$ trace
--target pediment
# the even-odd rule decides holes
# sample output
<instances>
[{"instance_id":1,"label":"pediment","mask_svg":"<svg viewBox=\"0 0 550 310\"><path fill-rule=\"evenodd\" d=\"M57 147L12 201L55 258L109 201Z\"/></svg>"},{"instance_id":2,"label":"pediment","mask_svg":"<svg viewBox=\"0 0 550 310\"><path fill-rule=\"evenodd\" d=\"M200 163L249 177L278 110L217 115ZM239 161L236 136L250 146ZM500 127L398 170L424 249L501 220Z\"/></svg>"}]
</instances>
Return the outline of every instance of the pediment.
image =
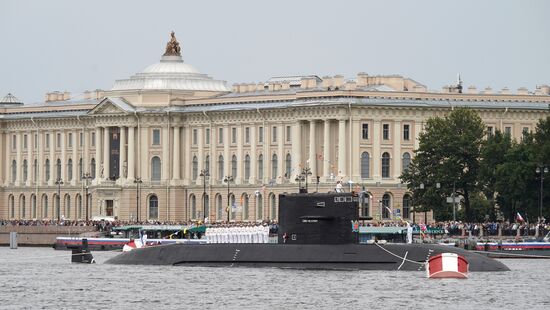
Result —
<instances>
[{"instance_id":1,"label":"pediment","mask_svg":"<svg viewBox=\"0 0 550 310\"><path fill-rule=\"evenodd\" d=\"M108 97L104 99L90 111L89 110L88 115L125 115L135 112L135 108L125 100L119 97L114 98Z\"/></svg>"}]
</instances>

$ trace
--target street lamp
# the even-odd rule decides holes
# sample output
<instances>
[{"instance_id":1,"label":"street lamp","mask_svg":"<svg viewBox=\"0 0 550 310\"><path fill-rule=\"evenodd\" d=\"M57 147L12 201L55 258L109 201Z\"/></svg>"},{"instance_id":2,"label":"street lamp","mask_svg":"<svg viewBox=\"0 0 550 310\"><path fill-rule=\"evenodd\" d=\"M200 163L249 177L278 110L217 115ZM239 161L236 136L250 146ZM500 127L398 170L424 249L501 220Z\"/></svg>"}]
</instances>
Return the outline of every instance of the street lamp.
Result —
<instances>
[{"instance_id":1,"label":"street lamp","mask_svg":"<svg viewBox=\"0 0 550 310\"><path fill-rule=\"evenodd\" d=\"M136 222L139 222L140 206L140 186L143 182L141 178L139 177L135 177L137 178L133 181L136 185Z\"/></svg>"},{"instance_id":2,"label":"street lamp","mask_svg":"<svg viewBox=\"0 0 550 310\"><path fill-rule=\"evenodd\" d=\"M88 191L89 187L88 186L88 181L93 178L92 177L90 173L85 173L82 178L83 179L85 180L85 214L85 218L87 222L89 219L89 202Z\"/></svg>"},{"instance_id":3,"label":"street lamp","mask_svg":"<svg viewBox=\"0 0 550 310\"><path fill-rule=\"evenodd\" d=\"M208 170L203 169L202 171L201 169L200 175L203 179L203 223L207 222L206 221L207 216L206 215L206 183L207 177L209 177L210 176Z\"/></svg>"},{"instance_id":4,"label":"street lamp","mask_svg":"<svg viewBox=\"0 0 550 310\"><path fill-rule=\"evenodd\" d=\"M305 185L306 193L308 190L308 178L311 174L312 175L311 169L308 167L304 168L303 168L301 175L302 173L303 176L305 180Z\"/></svg>"},{"instance_id":5,"label":"street lamp","mask_svg":"<svg viewBox=\"0 0 550 310\"><path fill-rule=\"evenodd\" d=\"M298 174L295 179L296 183L297 181L299 185L299 192L302 192L302 182L305 181L305 178L303 174Z\"/></svg>"},{"instance_id":6,"label":"street lamp","mask_svg":"<svg viewBox=\"0 0 550 310\"><path fill-rule=\"evenodd\" d=\"M57 220L60 221L60 186L63 185L63 182L61 178L60 177L56 180L55 184L57 185Z\"/></svg>"},{"instance_id":7,"label":"street lamp","mask_svg":"<svg viewBox=\"0 0 550 310\"><path fill-rule=\"evenodd\" d=\"M424 224L427 225L427 211L428 210L424 209ZM425 187L424 183L420 183L419 188L424 191ZM438 181L436 184L436 188L439 189L441 188L441 185ZM413 224L414 222L414 213L413 215Z\"/></svg>"},{"instance_id":8,"label":"street lamp","mask_svg":"<svg viewBox=\"0 0 550 310\"><path fill-rule=\"evenodd\" d=\"M540 174L540 187L539 216L539 221L542 221L543 215L542 217L543 201L543 186L544 174L548 173L549 171L548 167L544 166L540 165L542 166L537 166L535 171L536 171L537 174Z\"/></svg>"},{"instance_id":9,"label":"street lamp","mask_svg":"<svg viewBox=\"0 0 550 310\"><path fill-rule=\"evenodd\" d=\"M227 222L231 221L230 220L230 182L233 182L234 179L233 176L225 176L223 181L227 183Z\"/></svg>"}]
</instances>

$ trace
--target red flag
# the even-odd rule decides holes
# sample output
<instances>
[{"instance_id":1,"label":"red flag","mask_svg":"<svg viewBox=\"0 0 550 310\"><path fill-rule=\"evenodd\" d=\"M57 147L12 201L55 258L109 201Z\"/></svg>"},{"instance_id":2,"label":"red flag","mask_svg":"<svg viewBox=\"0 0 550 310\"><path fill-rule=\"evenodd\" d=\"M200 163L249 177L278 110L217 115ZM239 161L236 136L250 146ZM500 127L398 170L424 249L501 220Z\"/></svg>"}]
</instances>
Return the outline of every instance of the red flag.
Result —
<instances>
[{"instance_id":1,"label":"red flag","mask_svg":"<svg viewBox=\"0 0 550 310\"><path fill-rule=\"evenodd\" d=\"M522 222L524 221L523 217L521 216L519 212L517 212L517 216L516 217L517 221Z\"/></svg>"}]
</instances>

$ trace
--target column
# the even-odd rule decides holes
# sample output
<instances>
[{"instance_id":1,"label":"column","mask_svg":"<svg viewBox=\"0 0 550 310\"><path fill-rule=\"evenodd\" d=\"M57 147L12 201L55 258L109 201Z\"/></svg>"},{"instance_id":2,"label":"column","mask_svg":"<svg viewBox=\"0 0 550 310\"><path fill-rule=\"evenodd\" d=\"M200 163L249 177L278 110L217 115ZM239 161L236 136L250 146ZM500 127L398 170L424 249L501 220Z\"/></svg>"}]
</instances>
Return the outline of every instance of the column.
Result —
<instances>
[{"instance_id":1,"label":"column","mask_svg":"<svg viewBox=\"0 0 550 310\"><path fill-rule=\"evenodd\" d=\"M422 123L417 120L415 120L414 125L414 149L418 149L419 147L419 135L422 130ZM411 155L413 155L412 153Z\"/></svg>"},{"instance_id":2,"label":"column","mask_svg":"<svg viewBox=\"0 0 550 310\"><path fill-rule=\"evenodd\" d=\"M22 134L21 132L17 132L16 137L16 164L17 162L16 169L17 169L16 176L15 185L18 186L22 183L22 166L23 168L22 161Z\"/></svg>"},{"instance_id":3,"label":"column","mask_svg":"<svg viewBox=\"0 0 550 310\"><path fill-rule=\"evenodd\" d=\"M401 175L402 156L401 147L401 132L402 134L401 125L401 121L395 121L393 134L391 135L393 139L393 159L390 163L390 168L392 172L393 178L395 180L399 180L399 176Z\"/></svg>"},{"instance_id":4,"label":"column","mask_svg":"<svg viewBox=\"0 0 550 310\"><path fill-rule=\"evenodd\" d=\"M126 156L127 152L126 151L126 127L122 126L120 128L120 144L119 171L120 179L125 180L127 176L127 175L123 174L128 171L128 162Z\"/></svg>"},{"instance_id":5,"label":"column","mask_svg":"<svg viewBox=\"0 0 550 310\"><path fill-rule=\"evenodd\" d=\"M278 165L277 178L276 182L281 185L285 179L284 174L285 174L286 164L286 155L284 151L284 143L285 139L284 134L284 127L285 129L284 123L280 123L278 127L278 141L277 139L278 145ZM291 176L287 176L288 179Z\"/></svg>"},{"instance_id":6,"label":"column","mask_svg":"<svg viewBox=\"0 0 550 310\"><path fill-rule=\"evenodd\" d=\"M102 179L102 173L101 169L103 165L103 161L101 155L101 127L96 127L95 134L95 160L96 164L95 171L95 176L96 176L95 180L98 181Z\"/></svg>"},{"instance_id":7,"label":"column","mask_svg":"<svg viewBox=\"0 0 550 310\"><path fill-rule=\"evenodd\" d=\"M302 134L301 121L296 121L292 126L292 166L291 181L295 180L297 175L301 173L302 163Z\"/></svg>"},{"instance_id":8,"label":"column","mask_svg":"<svg viewBox=\"0 0 550 310\"><path fill-rule=\"evenodd\" d=\"M56 162L55 151L56 147L55 140L55 135L56 135L55 131L50 131L49 135L50 139L49 144L50 154L49 158L50 162L50 174L49 178L48 183L49 186L53 186L55 182L56 174ZM53 202L52 202L48 205L54 206ZM55 213L51 213L52 215ZM49 209L52 210L54 209Z\"/></svg>"},{"instance_id":9,"label":"column","mask_svg":"<svg viewBox=\"0 0 550 310\"><path fill-rule=\"evenodd\" d=\"M34 178L34 170L33 149L34 151L33 137L34 135L32 131L28 133L27 153L28 177L27 184L25 185L29 186L33 184ZM29 198L29 204L28 204L30 207L30 200Z\"/></svg>"},{"instance_id":10,"label":"column","mask_svg":"<svg viewBox=\"0 0 550 310\"><path fill-rule=\"evenodd\" d=\"M223 137L224 145L224 176L220 176L221 180L222 179L226 176L227 176L231 175L231 167L230 162L231 164L230 147L229 149L230 143L230 128L227 124L224 128L224 139Z\"/></svg>"},{"instance_id":11,"label":"column","mask_svg":"<svg viewBox=\"0 0 550 310\"><path fill-rule=\"evenodd\" d=\"M257 178L257 164L258 160L257 147L256 133L258 129L255 125L251 125L253 126L250 126L250 146L251 144L250 151L250 180L249 182L253 184L256 182ZM251 205L253 201L251 198L250 203Z\"/></svg>"},{"instance_id":12,"label":"column","mask_svg":"<svg viewBox=\"0 0 550 310\"><path fill-rule=\"evenodd\" d=\"M109 140L110 142L109 135L109 127L105 127L103 130L103 167L104 171L103 176L104 179L109 179L110 177L110 149Z\"/></svg>"},{"instance_id":13,"label":"column","mask_svg":"<svg viewBox=\"0 0 550 310\"><path fill-rule=\"evenodd\" d=\"M135 177L135 151L136 153L135 146L135 128L133 127L128 127L128 176L128 180L133 181Z\"/></svg>"},{"instance_id":14,"label":"column","mask_svg":"<svg viewBox=\"0 0 550 310\"><path fill-rule=\"evenodd\" d=\"M170 128L166 126L165 125L162 129L162 180L169 180L170 178L170 153L169 155L170 150L169 137L170 137L169 130Z\"/></svg>"},{"instance_id":15,"label":"column","mask_svg":"<svg viewBox=\"0 0 550 310\"><path fill-rule=\"evenodd\" d=\"M317 153L316 134L316 120L312 120L311 122L310 120L309 139L309 167L311 170L311 176L313 180L317 175L317 158L316 151Z\"/></svg>"},{"instance_id":16,"label":"column","mask_svg":"<svg viewBox=\"0 0 550 310\"><path fill-rule=\"evenodd\" d=\"M373 141L373 153L371 159L372 159L373 177L374 181L381 181L381 149L380 145L381 141L381 124L379 120L375 120L374 123L372 135Z\"/></svg>"},{"instance_id":17,"label":"column","mask_svg":"<svg viewBox=\"0 0 550 310\"><path fill-rule=\"evenodd\" d=\"M180 153L180 127L177 126L173 128L174 133L173 138L173 168L172 179L175 180L179 180L180 178L180 160L181 162Z\"/></svg>"},{"instance_id":18,"label":"column","mask_svg":"<svg viewBox=\"0 0 550 310\"><path fill-rule=\"evenodd\" d=\"M2 160L4 155L6 154L0 153L0 185L1 187L4 183L4 173L5 169L4 168L5 160ZM5 134L4 133L0 131L0 151L3 150L7 149L7 147L4 143L5 138Z\"/></svg>"},{"instance_id":19,"label":"column","mask_svg":"<svg viewBox=\"0 0 550 310\"><path fill-rule=\"evenodd\" d=\"M205 138L204 131L205 133L205 128L201 126L198 126L194 129L197 130L197 159L198 163L197 170L197 178L198 179L194 180L196 184L202 184L203 180L199 177L200 171L204 169L205 151L205 140L204 136Z\"/></svg>"},{"instance_id":20,"label":"column","mask_svg":"<svg viewBox=\"0 0 550 310\"><path fill-rule=\"evenodd\" d=\"M360 159L361 153L360 155L361 124L359 120L352 119L350 126L350 135L349 144L350 154L348 154L348 158L350 158L350 165L348 169L351 178L356 182L361 180L360 171L361 173L360 163Z\"/></svg>"},{"instance_id":21,"label":"column","mask_svg":"<svg viewBox=\"0 0 550 310\"><path fill-rule=\"evenodd\" d=\"M35 180L37 185L42 185L42 184L44 180L44 171L45 167L44 162L44 147L43 132L38 132L37 135L37 159L38 171L37 180ZM39 198L38 196L37 199L37 209L38 211Z\"/></svg>"},{"instance_id":22,"label":"column","mask_svg":"<svg viewBox=\"0 0 550 310\"><path fill-rule=\"evenodd\" d=\"M347 162L346 153L346 120L344 119L340 119L339 121L338 140L338 177L342 177L346 175L346 160Z\"/></svg>"},{"instance_id":23,"label":"column","mask_svg":"<svg viewBox=\"0 0 550 310\"><path fill-rule=\"evenodd\" d=\"M237 132L237 141L236 139L237 147L237 176L235 176L235 184L242 184L244 179L244 163L243 146L243 142L242 125L239 125L236 130Z\"/></svg>"},{"instance_id":24,"label":"column","mask_svg":"<svg viewBox=\"0 0 550 310\"><path fill-rule=\"evenodd\" d=\"M84 128L82 129L83 139L83 152L82 156L83 160L83 173L91 173L90 168L89 149L89 139L87 130Z\"/></svg>"},{"instance_id":25,"label":"column","mask_svg":"<svg viewBox=\"0 0 550 310\"><path fill-rule=\"evenodd\" d=\"M81 179L79 165L80 167L80 160L81 158L78 157L78 148L80 147L79 140L79 132L78 130L74 130L72 136L73 134L73 138L72 145L73 145L72 152L72 157L73 163L72 172L73 178L71 183L72 185L76 185L79 180ZM82 161L84 165L84 160L82 158ZM76 205L76 200L75 202L75 207ZM84 167L81 168L84 169Z\"/></svg>"},{"instance_id":26,"label":"column","mask_svg":"<svg viewBox=\"0 0 550 310\"><path fill-rule=\"evenodd\" d=\"M331 135L330 126L331 122L329 118L324 121L324 131L323 152L323 156L322 160L323 164L323 174L324 178L323 178L325 182L329 180L330 180L330 176L331 172L333 172L331 168L331 160L330 156L331 152Z\"/></svg>"},{"instance_id":27,"label":"column","mask_svg":"<svg viewBox=\"0 0 550 310\"><path fill-rule=\"evenodd\" d=\"M66 133L62 130L60 135L61 137L61 172L60 177L64 183L68 181L67 176L67 158L66 154L67 152L67 148Z\"/></svg>"},{"instance_id":28,"label":"column","mask_svg":"<svg viewBox=\"0 0 550 310\"><path fill-rule=\"evenodd\" d=\"M141 131L140 136L138 140L140 144L139 156L138 160L139 164L139 173L136 175L143 180L149 180L149 176L148 169L150 164L149 151L149 145L150 147L149 138L149 132L150 132L148 127L141 127Z\"/></svg>"},{"instance_id":29,"label":"column","mask_svg":"<svg viewBox=\"0 0 550 310\"><path fill-rule=\"evenodd\" d=\"M184 172L184 182L185 184L189 184L191 177L191 169L189 169L189 168L191 164L191 152L190 148L189 141L191 141L190 134L190 128L188 124L187 126L183 128L183 140L182 144L184 147L184 156L183 160L184 166L183 164L184 169L183 174ZM214 175L212 170L210 173L211 177L211 181L212 180ZM211 143L217 143L217 140L212 139ZM215 159L212 163L217 163ZM213 154L215 154L214 151Z\"/></svg>"}]
</instances>

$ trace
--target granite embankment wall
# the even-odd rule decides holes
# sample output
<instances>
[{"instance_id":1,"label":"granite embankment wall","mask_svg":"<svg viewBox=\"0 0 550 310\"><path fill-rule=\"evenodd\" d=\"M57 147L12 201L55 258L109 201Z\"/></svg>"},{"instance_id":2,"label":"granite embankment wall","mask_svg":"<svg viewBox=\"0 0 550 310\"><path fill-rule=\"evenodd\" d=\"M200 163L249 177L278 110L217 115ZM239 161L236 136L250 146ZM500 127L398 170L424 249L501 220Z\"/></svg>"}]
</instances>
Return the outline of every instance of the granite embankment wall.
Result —
<instances>
[{"instance_id":1,"label":"granite embankment wall","mask_svg":"<svg viewBox=\"0 0 550 310\"><path fill-rule=\"evenodd\" d=\"M93 226L0 226L0 246L9 245L10 232L17 232L17 241L19 246L53 246L57 236L73 236L77 237L83 234L88 235L97 231L97 228Z\"/></svg>"}]
</instances>

